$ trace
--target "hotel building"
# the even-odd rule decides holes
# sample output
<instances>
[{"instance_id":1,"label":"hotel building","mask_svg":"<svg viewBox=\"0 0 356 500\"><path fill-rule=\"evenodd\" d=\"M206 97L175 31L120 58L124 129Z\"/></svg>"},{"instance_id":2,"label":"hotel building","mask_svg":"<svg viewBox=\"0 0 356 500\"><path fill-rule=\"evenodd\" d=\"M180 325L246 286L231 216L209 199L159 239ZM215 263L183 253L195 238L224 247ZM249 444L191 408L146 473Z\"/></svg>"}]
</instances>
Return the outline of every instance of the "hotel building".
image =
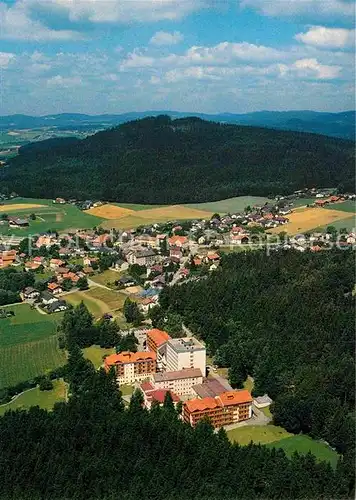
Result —
<instances>
[{"instance_id":1,"label":"hotel building","mask_svg":"<svg viewBox=\"0 0 356 500\"><path fill-rule=\"evenodd\" d=\"M153 352L131 352L125 351L118 354L112 354L105 358L104 366L107 372L114 365L116 373L116 377L119 384L131 384L137 381L140 382L150 377L156 370L156 354Z\"/></svg>"}]
</instances>

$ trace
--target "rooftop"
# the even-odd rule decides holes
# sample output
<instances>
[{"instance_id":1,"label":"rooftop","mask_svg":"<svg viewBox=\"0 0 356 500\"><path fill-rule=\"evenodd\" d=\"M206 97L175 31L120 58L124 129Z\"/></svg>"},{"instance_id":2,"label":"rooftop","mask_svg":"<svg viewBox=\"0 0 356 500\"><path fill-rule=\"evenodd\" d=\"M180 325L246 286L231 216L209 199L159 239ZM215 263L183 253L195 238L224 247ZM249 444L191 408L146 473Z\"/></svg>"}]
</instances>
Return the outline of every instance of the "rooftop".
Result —
<instances>
[{"instance_id":1,"label":"rooftop","mask_svg":"<svg viewBox=\"0 0 356 500\"><path fill-rule=\"evenodd\" d=\"M112 354L105 358L105 366L108 367L113 366L117 364L135 363L143 361L156 361L156 354L153 352L135 352L137 353L126 351L122 352L117 354Z\"/></svg>"},{"instance_id":2,"label":"rooftop","mask_svg":"<svg viewBox=\"0 0 356 500\"><path fill-rule=\"evenodd\" d=\"M215 379L204 379L203 383L193 386L194 392L201 398L210 397L214 397L218 396L226 391L226 387L223 386L218 380L214 378Z\"/></svg>"},{"instance_id":3,"label":"rooftop","mask_svg":"<svg viewBox=\"0 0 356 500\"><path fill-rule=\"evenodd\" d=\"M156 345L158 347L162 345L171 339L171 338L167 332L162 330L156 329L152 329L147 332L147 338L150 338Z\"/></svg>"},{"instance_id":4,"label":"rooftop","mask_svg":"<svg viewBox=\"0 0 356 500\"><path fill-rule=\"evenodd\" d=\"M169 390L165 389L160 389L158 390L150 391L147 395L148 399L158 401L160 404L164 403L164 400L167 392L170 392L173 402L175 403L180 401L180 399L176 394Z\"/></svg>"},{"instance_id":5,"label":"rooftop","mask_svg":"<svg viewBox=\"0 0 356 500\"><path fill-rule=\"evenodd\" d=\"M186 337L182 338L171 339L168 341L168 345L170 345L175 351L179 353L183 353L189 351L196 351L205 350L205 346L196 339L193 337Z\"/></svg>"},{"instance_id":6,"label":"rooftop","mask_svg":"<svg viewBox=\"0 0 356 500\"><path fill-rule=\"evenodd\" d=\"M203 411L220 407L233 406L240 404L247 403L252 403L252 398L250 393L246 390L238 390L236 391L231 391L225 392L216 397L207 397L200 399L196 399L188 400L185 404L187 408L190 413L197 411Z\"/></svg>"},{"instance_id":7,"label":"rooftop","mask_svg":"<svg viewBox=\"0 0 356 500\"><path fill-rule=\"evenodd\" d=\"M160 382L171 381L181 379L202 377L201 369L197 368L188 368L183 370L167 372L159 373L154 374L154 381L155 383Z\"/></svg>"}]
</instances>

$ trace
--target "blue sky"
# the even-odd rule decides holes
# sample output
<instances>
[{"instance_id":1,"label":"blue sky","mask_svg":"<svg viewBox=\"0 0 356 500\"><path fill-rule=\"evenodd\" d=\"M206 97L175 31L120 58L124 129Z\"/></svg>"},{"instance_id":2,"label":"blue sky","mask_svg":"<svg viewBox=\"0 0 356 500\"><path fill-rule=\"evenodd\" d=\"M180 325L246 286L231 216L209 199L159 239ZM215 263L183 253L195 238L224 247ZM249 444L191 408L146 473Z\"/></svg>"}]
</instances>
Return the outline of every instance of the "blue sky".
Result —
<instances>
[{"instance_id":1,"label":"blue sky","mask_svg":"<svg viewBox=\"0 0 356 500\"><path fill-rule=\"evenodd\" d=\"M355 108L354 18L355 4L353 0L0 0L0 114L24 113L38 115L64 112L101 113L116 113L140 110L174 110L196 112L245 112L263 110L310 109L324 111L341 111Z\"/></svg>"}]
</instances>

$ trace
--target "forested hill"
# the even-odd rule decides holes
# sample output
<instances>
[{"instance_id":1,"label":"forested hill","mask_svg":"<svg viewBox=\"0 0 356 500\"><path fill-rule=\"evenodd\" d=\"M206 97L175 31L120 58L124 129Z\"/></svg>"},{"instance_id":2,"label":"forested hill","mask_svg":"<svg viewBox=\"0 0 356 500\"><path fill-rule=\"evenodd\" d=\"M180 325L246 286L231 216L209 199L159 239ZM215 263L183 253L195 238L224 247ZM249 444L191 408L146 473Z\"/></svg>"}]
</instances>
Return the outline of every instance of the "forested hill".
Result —
<instances>
[{"instance_id":1,"label":"forested hill","mask_svg":"<svg viewBox=\"0 0 356 500\"><path fill-rule=\"evenodd\" d=\"M195 118L186 118L171 120L167 115L130 122L96 134L83 140L63 140L21 148L19 156L11 160L10 166L2 170L1 186L24 196L48 198L58 196L83 199L93 198L124 202L165 203L201 202L243 195L272 195L311 186L334 187L342 183L347 191L354 189L354 142L309 134L214 123Z\"/></svg>"}]
</instances>

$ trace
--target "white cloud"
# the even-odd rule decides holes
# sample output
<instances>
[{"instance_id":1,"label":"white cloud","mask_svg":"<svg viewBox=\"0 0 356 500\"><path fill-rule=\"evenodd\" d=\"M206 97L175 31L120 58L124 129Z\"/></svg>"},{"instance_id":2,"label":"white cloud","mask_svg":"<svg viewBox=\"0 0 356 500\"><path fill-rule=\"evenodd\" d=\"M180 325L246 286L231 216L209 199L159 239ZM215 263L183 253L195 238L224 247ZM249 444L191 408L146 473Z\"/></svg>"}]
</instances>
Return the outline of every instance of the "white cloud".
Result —
<instances>
[{"instance_id":1,"label":"white cloud","mask_svg":"<svg viewBox=\"0 0 356 500\"><path fill-rule=\"evenodd\" d=\"M314 26L304 33L300 33L295 36L296 39L306 44L322 48L338 48L353 47L355 43L355 30L339 28L328 28L320 26Z\"/></svg>"},{"instance_id":2,"label":"white cloud","mask_svg":"<svg viewBox=\"0 0 356 500\"><path fill-rule=\"evenodd\" d=\"M47 80L47 85L51 87L68 88L79 86L83 83L81 78L77 76L71 77L64 77L60 75L57 75L52 77Z\"/></svg>"},{"instance_id":3,"label":"white cloud","mask_svg":"<svg viewBox=\"0 0 356 500\"><path fill-rule=\"evenodd\" d=\"M38 8L50 10L59 9L67 13L70 21L75 22L86 21L94 23L106 23L149 22L163 20L173 20L180 19L186 15L199 9L205 6L205 0L98 0L20 0L30 3L33 8Z\"/></svg>"},{"instance_id":4,"label":"white cloud","mask_svg":"<svg viewBox=\"0 0 356 500\"><path fill-rule=\"evenodd\" d=\"M279 65L280 72L282 76L291 73L301 78L308 78L322 80L329 80L334 79L339 77L342 67L338 66L329 65L325 65L318 62L317 59L311 58L313 59L301 59L296 61L291 65L288 66L284 65Z\"/></svg>"},{"instance_id":5,"label":"white cloud","mask_svg":"<svg viewBox=\"0 0 356 500\"><path fill-rule=\"evenodd\" d=\"M0 68L7 68L10 63L15 60L16 55L12 53L0 52Z\"/></svg>"},{"instance_id":6,"label":"white cloud","mask_svg":"<svg viewBox=\"0 0 356 500\"><path fill-rule=\"evenodd\" d=\"M137 49L131 53L129 53L126 59L121 63L119 69L124 72L126 69L133 69L151 67L155 64L155 58L147 56L141 53Z\"/></svg>"},{"instance_id":7,"label":"white cloud","mask_svg":"<svg viewBox=\"0 0 356 500\"><path fill-rule=\"evenodd\" d=\"M242 7L250 7L254 8L263 14L268 16L295 17L301 16L301 17L317 19L325 18L336 19L349 19L351 23L355 13L355 6L353 0L267 0L241 0Z\"/></svg>"},{"instance_id":8,"label":"white cloud","mask_svg":"<svg viewBox=\"0 0 356 500\"><path fill-rule=\"evenodd\" d=\"M179 31L175 31L172 33L162 31L158 31L151 38L149 43L155 45L160 46L171 45L175 45L182 41L183 41L184 37Z\"/></svg>"},{"instance_id":9,"label":"white cloud","mask_svg":"<svg viewBox=\"0 0 356 500\"><path fill-rule=\"evenodd\" d=\"M83 36L75 31L67 30L54 30L47 27L37 20L31 19L26 0L22 0L12 5L8 5L3 2L0 2L0 38L3 39L20 40L29 41L52 41L56 40L60 41L81 39Z\"/></svg>"}]
</instances>

